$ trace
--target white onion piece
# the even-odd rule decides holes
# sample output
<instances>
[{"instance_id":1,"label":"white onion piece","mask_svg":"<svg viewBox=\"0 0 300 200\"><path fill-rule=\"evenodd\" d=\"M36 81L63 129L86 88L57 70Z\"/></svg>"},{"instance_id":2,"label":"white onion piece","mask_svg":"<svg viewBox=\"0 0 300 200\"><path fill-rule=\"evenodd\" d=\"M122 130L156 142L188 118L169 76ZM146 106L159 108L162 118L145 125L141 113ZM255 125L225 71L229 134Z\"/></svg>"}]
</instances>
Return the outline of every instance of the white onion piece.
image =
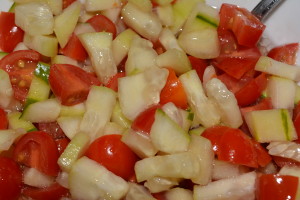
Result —
<instances>
[{"instance_id":1,"label":"white onion piece","mask_svg":"<svg viewBox=\"0 0 300 200\"><path fill-rule=\"evenodd\" d=\"M278 156L286 158L289 158L297 161L300 162L300 144L298 144L294 142L271 142L267 147L268 150L270 155Z\"/></svg>"},{"instance_id":2,"label":"white onion piece","mask_svg":"<svg viewBox=\"0 0 300 200\"><path fill-rule=\"evenodd\" d=\"M53 184L54 180L54 178L45 174L34 168L27 168L24 172L23 179L25 180L23 180L25 184L31 186L41 188L48 187Z\"/></svg>"}]
</instances>

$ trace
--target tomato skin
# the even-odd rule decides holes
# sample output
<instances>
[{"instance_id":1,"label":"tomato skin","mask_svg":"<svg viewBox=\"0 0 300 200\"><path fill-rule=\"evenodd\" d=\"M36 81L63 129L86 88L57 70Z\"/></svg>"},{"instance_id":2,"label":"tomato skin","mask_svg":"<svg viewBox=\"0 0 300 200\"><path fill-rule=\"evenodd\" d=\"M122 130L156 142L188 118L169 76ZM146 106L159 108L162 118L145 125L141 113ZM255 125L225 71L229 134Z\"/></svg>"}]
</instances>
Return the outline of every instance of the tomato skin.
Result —
<instances>
[{"instance_id":1,"label":"tomato skin","mask_svg":"<svg viewBox=\"0 0 300 200\"><path fill-rule=\"evenodd\" d=\"M255 48L243 49L239 50L228 53L224 53L219 55L220 56L213 60L213 65L222 70L229 75L237 79L240 79L245 73L250 71L254 69L255 65L259 58L260 58L261 54L258 48L254 47Z\"/></svg>"},{"instance_id":2,"label":"tomato skin","mask_svg":"<svg viewBox=\"0 0 300 200\"><path fill-rule=\"evenodd\" d=\"M0 107L0 130L4 130L8 128L8 121L6 112L2 109Z\"/></svg>"},{"instance_id":3,"label":"tomato skin","mask_svg":"<svg viewBox=\"0 0 300 200\"><path fill-rule=\"evenodd\" d=\"M86 156L92 159L101 164L109 170L118 176L122 177L123 179L128 180L134 175L134 166L138 158L137 156L126 144L121 141L121 135L114 134L110 135L104 135L97 139L91 144L86 152Z\"/></svg>"},{"instance_id":4,"label":"tomato skin","mask_svg":"<svg viewBox=\"0 0 300 200\"><path fill-rule=\"evenodd\" d=\"M265 98L263 99L259 102L256 104L252 106L244 107L240 109L243 116L248 112L258 110L268 110L273 108L272 106L271 99L269 98Z\"/></svg>"},{"instance_id":5,"label":"tomato skin","mask_svg":"<svg viewBox=\"0 0 300 200\"><path fill-rule=\"evenodd\" d=\"M73 2L77 0L63 0L63 9L67 8L67 7L73 3Z\"/></svg>"},{"instance_id":6,"label":"tomato skin","mask_svg":"<svg viewBox=\"0 0 300 200\"><path fill-rule=\"evenodd\" d=\"M169 73L166 84L165 85L161 92L160 97L160 104L162 104L162 105L167 103L170 102L174 103L177 107L184 109L186 109L188 106L187 97L184 89L182 84L176 75L175 71L172 69L168 68Z\"/></svg>"},{"instance_id":7,"label":"tomato skin","mask_svg":"<svg viewBox=\"0 0 300 200\"><path fill-rule=\"evenodd\" d=\"M38 52L31 50L18 50L20 51L15 51L7 55L0 60L0 68L7 72L9 75L12 85L14 92L14 97L18 100L24 103L33 77L33 72L36 67L36 64L41 60L41 56ZM20 68L17 64L19 60L24 61L25 66Z\"/></svg>"},{"instance_id":8,"label":"tomato skin","mask_svg":"<svg viewBox=\"0 0 300 200\"><path fill-rule=\"evenodd\" d=\"M21 191L22 177L22 173L19 167L15 161L10 158L2 157L0 157L0 199L3 200L16 200L19 198Z\"/></svg>"},{"instance_id":9,"label":"tomato skin","mask_svg":"<svg viewBox=\"0 0 300 200\"><path fill-rule=\"evenodd\" d=\"M56 97L58 97L63 105L71 106L82 102L86 99L90 89L91 85L100 85L101 83L97 78L78 67L72 65L66 64L55 64L50 67L49 82L51 88Z\"/></svg>"},{"instance_id":10,"label":"tomato skin","mask_svg":"<svg viewBox=\"0 0 300 200\"><path fill-rule=\"evenodd\" d=\"M155 117L155 113L157 109L163 107L159 104L152 106L140 113L135 119L132 123L131 127L133 130L147 134L150 134L151 129L153 122L154 124Z\"/></svg>"},{"instance_id":11,"label":"tomato skin","mask_svg":"<svg viewBox=\"0 0 300 200\"><path fill-rule=\"evenodd\" d=\"M125 72L120 72L118 73L111 78L106 85L106 87L107 87L117 92L118 90L118 79L126 76Z\"/></svg>"},{"instance_id":12,"label":"tomato skin","mask_svg":"<svg viewBox=\"0 0 300 200\"><path fill-rule=\"evenodd\" d=\"M40 123L36 124L37 129L40 131L46 132L47 133L54 139L58 139L65 138L66 136L63 131L60 127L58 123L56 122L48 122L46 123Z\"/></svg>"},{"instance_id":13,"label":"tomato skin","mask_svg":"<svg viewBox=\"0 0 300 200\"><path fill-rule=\"evenodd\" d=\"M218 157L218 159L236 164L244 165L249 167L256 168L259 166L264 166L268 164L271 160L268 154L260 144L254 141L242 131L239 129L232 128L224 126L215 126L206 129L202 134L202 136L210 140L213 146L213 150Z\"/></svg>"},{"instance_id":14,"label":"tomato skin","mask_svg":"<svg viewBox=\"0 0 300 200\"><path fill-rule=\"evenodd\" d=\"M116 36L117 30L115 25L110 19L103 15L95 15L86 22L90 23L93 28L98 32L103 32L103 31L112 33L114 39Z\"/></svg>"},{"instance_id":15,"label":"tomato skin","mask_svg":"<svg viewBox=\"0 0 300 200\"><path fill-rule=\"evenodd\" d=\"M57 162L59 155L56 143L48 134L42 131L32 131L34 132L29 132L22 136L17 143L13 153L13 157L15 161L26 166L35 168L44 173L50 176L57 176L59 171L59 167Z\"/></svg>"},{"instance_id":16,"label":"tomato skin","mask_svg":"<svg viewBox=\"0 0 300 200\"><path fill-rule=\"evenodd\" d=\"M68 42L64 48L60 49L60 53L62 53L62 54L78 61L82 62L87 59L88 55L85 49L79 39L75 33L73 33L70 38Z\"/></svg>"},{"instance_id":17,"label":"tomato skin","mask_svg":"<svg viewBox=\"0 0 300 200\"><path fill-rule=\"evenodd\" d=\"M191 56L188 57L191 63L193 69L196 70L197 73L201 81L203 81L203 75L205 70L208 65L208 62L206 60L198 58Z\"/></svg>"},{"instance_id":18,"label":"tomato skin","mask_svg":"<svg viewBox=\"0 0 300 200\"><path fill-rule=\"evenodd\" d=\"M296 197L297 188L299 183L299 178L297 177L286 175L266 174L264 174L259 177L258 186L258 200L270 200L268 199L277 200L282 200L289 199L294 200Z\"/></svg>"},{"instance_id":19,"label":"tomato skin","mask_svg":"<svg viewBox=\"0 0 300 200\"><path fill-rule=\"evenodd\" d=\"M9 53L13 51L17 44L23 41L24 31L15 25L15 14L11 12L2 12L4 11L0 12L0 49L2 49L2 51L7 52Z\"/></svg>"},{"instance_id":20,"label":"tomato skin","mask_svg":"<svg viewBox=\"0 0 300 200\"><path fill-rule=\"evenodd\" d=\"M23 188L22 193L24 195L30 197L35 200L60 200L62 196L63 197L67 196L69 192L67 191L69 190L56 183L55 183L50 186L46 188L41 188L27 187Z\"/></svg>"},{"instance_id":21,"label":"tomato skin","mask_svg":"<svg viewBox=\"0 0 300 200\"><path fill-rule=\"evenodd\" d=\"M266 74L262 73L257 77L249 82L242 88L237 92L236 91L235 96L240 106L246 106L256 102L256 100L260 97L262 93L265 89L267 85L267 79Z\"/></svg>"},{"instance_id":22,"label":"tomato skin","mask_svg":"<svg viewBox=\"0 0 300 200\"><path fill-rule=\"evenodd\" d=\"M298 113L295 118L293 122L294 125L298 136L298 139L296 141L300 143L300 114Z\"/></svg>"},{"instance_id":23,"label":"tomato skin","mask_svg":"<svg viewBox=\"0 0 300 200\"><path fill-rule=\"evenodd\" d=\"M294 65L296 61L297 53L299 49L299 43L292 43L284 45L276 47L275 47L268 52L267 56L272 58L278 61L286 63L292 65Z\"/></svg>"}]
</instances>

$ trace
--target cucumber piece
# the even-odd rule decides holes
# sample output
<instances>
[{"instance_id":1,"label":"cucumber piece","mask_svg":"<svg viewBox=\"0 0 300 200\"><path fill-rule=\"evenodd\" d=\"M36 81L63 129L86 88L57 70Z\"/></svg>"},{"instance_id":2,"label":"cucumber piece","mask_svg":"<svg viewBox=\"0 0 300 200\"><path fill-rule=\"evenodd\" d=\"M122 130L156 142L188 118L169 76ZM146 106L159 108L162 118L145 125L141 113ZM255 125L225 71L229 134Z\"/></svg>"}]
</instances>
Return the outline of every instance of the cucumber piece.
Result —
<instances>
[{"instance_id":1,"label":"cucumber piece","mask_svg":"<svg viewBox=\"0 0 300 200\"><path fill-rule=\"evenodd\" d=\"M19 131L14 130L10 129L5 129L7 130L0 130L0 152L9 150L11 146L16 140L18 138L23 134Z\"/></svg>"},{"instance_id":2,"label":"cucumber piece","mask_svg":"<svg viewBox=\"0 0 300 200\"><path fill-rule=\"evenodd\" d=\"M79 38L83 45L87 51L91 59L92 65L97 75L102 83L106 84L110 79L112 77L117 73L117 68L113 59L112 46L112 35L111 33L103 32L97 32L93 33L84 33L79 35Z\"/></svg>"},{"instance_id":3,"label":"cucumber piece","mask_svg":"<svg viewBox=\"0 0 300 200\"><path fill-rule=\"evenodd\" d=\"M294 108L294 104L296 91L296 83L293 81L289 79L274 76L270 76L268 79L267 87L266 92L267 90L267 96L271 98L271 101L273 108L282 109L292 109Z\"/></svg>"},{"instance_id":4,"label":"cucumber piece","mask_svg":"<svg viewBox=\"0 0 300 200\"><path fill-rule=\"evenodd\" d=\"M137 35L133 30L129 29L126 29L126 30L120 33L112 42L112 46L113 56L117 67L126 56L131 46L131 43L134 37L138 37L138 33Z\"/></svg>"},{"instance_id":5,"label":"cucumber piece","mask_svg":"<svg viewBox=\"0 0 300 200\"><path fill-rule=\"evenodd\" d=\"M127 181L123 180L121 177L117 176L95 161L90 159L86 157L82 157L74 164L69 174L69 187L72 198L76 199L87 200L109 199L113 200L114 199L123 199L128 192L129 188Z\"/></svg>"},{"instance_id":6,"label":"cucumber piece","mask_svg":"<svg viewBox=\"0 0 300 200\"><path fill-rule=\"evenodd\" d=\"M78 62L75 60L69 57L62 55L56 55L55 57L51 58L51 63L54 64L68 64L72 65L77 66L79 67Z\"/></svg>"},{"instance_id":7,"label":"cucumber piece","mask_svg":"<svg viewBox=\"0 0 300 200\"><path fill-rule=\"evenodd\" d=\"M194 189L194 200L203 200L201 199L209 200L213 200L221 198L222 199L255 199L256 180L257 178L256 172L251 172L244 174L235 178L225 179L220 180L212 182L205 186L195 186Z\"/></svg>"},{"instance_id":8,"label":"cucumber piece","mask_svg":"<svg viewBox=\"0 0 300 200\"><path fill-rule=\"evenodd\" d=\"M131 46L128 52L128 56L125 65L126 76L131 75L139 73L145 71L145 70L153 67L157 67L156 60L157 56L157 52L152 48L153 46L151 42L145 39L138 37L134 37L132 41Z\"/></svg>"},{"instance_id":9,"label":"cucumber piece","mask_svg":"<svg viewBox=\"0 0 300 200\"><path fill-rule=\"evenodd\" d=\"M173 187L179 185L179 183L180 179L174 178L168 178L158 177L154 177L152 178L147 180L144 184L144 186L148 188L151 193L157 193L165 191L167 191Z\"/></svg>"},{"instance_id":10,"label":"cucumber piece","mask_svg":"<svg viewBox=\"0 0 300 200\"><path fill-rule=\"evenodd\" d=\"M221 122L225 124L225 125L233 128L237 128L241 126L243 122L242 116L236 99L233 93L227 89L226 85L222 83L219 79L215 78L214 78L207 82L206 87L206 92L208 96L208 98L215 102L218 107L220 111L221 117Z\"/></svg>"},{"instance_id":11,"label":"cucumber piece","mask_svg":"<svg viewBox=\"0 0 300 200\"><path fill-rule=\"evenodd\" d=\"M156 62L159 67L169 67L173 69L176 73L178 75L180 75L187 72L191 70L192 68L190 61L185 52L182 51L177 49L170 49L165 52L161 54L157 57Z\"/></svg>"},{"instance_id":12,"label":"cucumber piece","mask_svg":"<svg viewBox=\"0 0 300 200\"><path fill-rule=\"evenodd\" d=\"M33 122L33 123L46 122L55 122L58 117L60 112L61 106L61 105L58 100L54 99L48 99L46 100L33 103L32 103L26 107L26 108L23 112L21 118L22 119Z\"/></svg>"},{"instance_id":13,"label":"cucumber piece","mask_svg":"<svg viewBox=\"0 0 300 200\"><path fill-rule=\"evenodd\" d=\"M201 136L201 135L205 130L206 129L202 126L199 126L199 127L191 129L189 132L190 135L194 135L192 134L197 135Z\"/></svg>"},{"instance_id":14,"label":"cucumber piece","mask_svg":"<svg viewBox=\"0 0 300 200\"><path fill-rule=\"evenodd\" d=\"M170 27L171 31L175 34L179 33L184 24L188 18L194 7L200 2L204 2L204 0L176 0L175 4L173 6L174 22L173 26Z\"/></svg>"},{"instance_id":15,"label":"cucumber piece","mask_svg":"<svg viewBox=\"0 0 300 200\"><path fill-rule=\"evenodd\" d=\"M8 113L7 118L8 118L9 126L10 129L23 129L27 132L36 131L37 129L33 124L32 122L25 120L21 118L20 118L22 114L23 113L15 111L13 112Z\"/></svg>"},{"instance_id":16,"label":"cucumber piece","mask_svg":"<svg viewBox=\"0 0 300 200\"><path fill-rule=\"evenodd\" d=\"M63 0L46 0L47 3L51 9L53 14L56 15L58 15L62 12L63 8Z\"/></svg>"},{"instance_id":17,"label":"cucumber piece","mask_svg":"<svg viewBox=\"0 0 300 200\"><path fill-rule=\"evenodd\" d=\"M130 76L123 77L118 79L118 95L121 108L124 115L130 120L134 120L138 115L140 113L152 105L159 103L160 97L160 93L162 89L165 85L167 80L168 74L168 70L161 68L155 67L148 69L142 73L137 74Z\"/></svg>"},{"instance_id":18,"label":"cucumber piece","mask_svg":"<svg viewBox=\"0 0 300 200\"><path fill-rule=\"evenodd\" d=\"M112 115L113 109L116 103L116 93L112 90L106 87L100 86L92 86L91 88L85 104L86 106L86 112L84 113L83 118L81 122L80 127L81 132L83 132L89 135L92 141L103 134L103 130L106 124L109 122Z\"/></svg>"},{"instance_id":19,"label":"cucumber piece","mask_svg":"<svg viewBox=\"0 0 300 200\"><path fill-rule=\"evenodd\" d=\"M169 27L173 25L174 21L173 10L173 8L171 4L167 4L163 6L157 6L156 9L157 14L163 26Z\"/></svg>"},{"instance_id":20,"label":"cucumber piece","mask_svg":"<svg viewBox=\"0 0 300 200\"><path fill-rule=\"evenodd\" d=\"M257 62L255 68L255 70L278 76L284 78L290 79L298 82L299 80L300 82L300 68L298 67L281 62L275 60L269 57L265 56L261 56Z\"/></svg>"},{"instance_id":21,"label":"cucumber piece","mask_svg":"<svg viewBox=\"0 0 300 200\"><path fill-rule=\"evenodd\" d=\"M11 102L14 97L12 96L14 95L13 90L8 73L5 71L1 69L0 70L0 107L5 108L7 108Z\"/></svg>"},{"instance_id":22,"label":"cucumber piece","mask_svg":"<svg viewBox=\"0 0 300 200\"><path fill-rule=\"evenodd\" d=\"M147 189L143 186L132 182L128 182L129 186L129 190L127 194L125 199L128 200L156 200Z\"/></svg>"},{"instance_id":23,"label":"cucumber piece","mask_svg":"<svg viewBox=\"0 0 300 200\"><path fill-rule=\"evenodd\" d=\"M90 12L99 11L101 11L109 9L120 6L120 2L117 0L86 0L85 3L85 9Z\"/></svg>"},{"instance_id":24,"label":"cucumber piece","mask_svg":"<svg viewBox=\"0 0 300 200\"><path fill-rule=\"evenodd\" d=\"M36 36L49 35L53 33L54 21L54 19L53 14L50 8L46 3L38 2L33 2L29 3L23 4L18 4L15 8L15 22L17 26L18 26L28 34L32 36ZM48 49L48 45L46 45L45 48L47 47Z\"/></svg>"},{"instance_id":25,"label":"cucumber piece","mask_svg":"<svg viewBox=\"0 0 300 200\"><path fill-rule=\"evenodd\" d=\"M63 131L66 136L70 139L71 139L75 136L78 131L80 127L80 125L82 118L81 116L62 116L57 119L57 122Z\"/></svg>"},{"instance_id":26,"label":"cucumber piece","mask_svg":"<svg viewBox=\"0 0 300 200\"><path fill-rule=\"evenodd\" d=\"M188 102L196 116L195 116L204 127L208 127L216 125L220 122L220 115L219 111L214 103L206 97L206 96L203 89L202 84L195 70L192 70L180 76L179 79L182 82L183 86L188 98Z\"/></svg>"},{"instance_id":27,"label":"cucumber piece","mask_svg":"<svg viewBox=\"0 0 300 200\"><path fill-rule=\"evenodd\" d=\"M9 54L6 52L0 52L0 60L7 55Z\"/></svg>"},{"instance_id":28,"label":"cucumber piece","mask_svg":"<svg viewBox=\"0 0 300 200\"><path fill-rule=\"evenodd\" d=\"M155 155L158 151L154 146L149 136L143 133L137 132L131 129L129 129L123 133L122 138L122 142L123 142L133 150L140 158L143 158L155 156Z\"/></svg>"},{"instance_id":29,"label":"cucumber piece","mask_svg":"<svg viewBox=\"0 0 300 200\"><path fill-rule=\"evenodd\" d=\"M164 28L160 34L159 39L160 42L166 50L175 49L183 51L181 47L179 45L177 39L174 34L173 34L169 28Z\"/></svg>"},{"instance_id":30,"label":"cucumber piece","mask_svg":"<svg viewBox=\"0 0 300 200\"><path fill-rule=\"evenodd\" d=\"M162 29L162 25L158 17L152 12L146 12L141 9L133 3L129 2L122 8L121 14L125 23L134 30L142 36L147 39L151 41L157 41L157 40Z\"/></svg>"},{"instance_id":31,"label":"cucumber piece","mask_svg":"<svg viewBox=\"0 0 300 200\"><path fill-rule=\"evenodd\" d=\"M83 116L86 110L85 107L84 103L80 103L72 106L68 106L62 105L61 107L60 116Z\"/></svg>"},{"instance_id":32,"label":"cucumber piece","mask_svg":"<svg viewBox=\"0 0 300 200\"><path fill-rule=\"evenodd\" d=\"M193 200L193 195L192 191L187 189L181 188L173 188L171 189L167 191L166 190L165 196L167 200Z\"/></svg>"},{"instance_id":33,"label":"cucumber piece","mask_svg":"<svg viewBox=\"0 0 300 200\"><path fill-rule=\"evenodd\" d=\"M72 139L64 151L60 156L58 160L58 164L63 171L68 172L72 169L72 167L79 158L84 154L90 143L90 137L87 135L81 132L78 132Z\"/></svg>"},{"instance_id":34,"label":"cucumber piece","mask_svg":"<svg viewBox=\"0 0 300 200\"><path fill-rule=\"evenodd\" d=\"M184 51L188 54L198 58L205 59L210 59L218 57L220 53L220 44L217 31L216 29L207 28L207 29L191 31L189 32L185 32L179 35L178 42Z\"/></svg>"},{"instance_id":35,"label":"cucumber piece","mask_svg":"<svg viewBox=\"0 0 300 200\"><path fill-rule=\"evenodd\" d=\"M199 171L197 171L192 179L191 179L194 183L202 185L207 185L212 179L212 166L214 158L213 146L209 140L203 137L198 135L192 134L191 136L191 140L190 145L188 151L194 153L198 160L200 166Z\"/></svg>"},{"instance_id":36,"label":"cucumber piece","mask_svg":"<svg viewBox=\"0 0 300 200\"><path fill-rule=\"evenodd\" d=\"M126 129L120 125L114 122L110 122L106 123L106 124L103 131L103 135L107 135L116 134L122 135Z\"/></svg>"},{"instance_id":37,"label":"cucumber piece","mask_svg":"<svg viewBox=\"0 0 300 200\"><path fill-rule=\"evenodd\" d=\"M23 43L24 41L25 45L32 49L37 51L41 54L47 57L54 57L58 52L58 43L57 38L51 35L35 35L33 36L26 33L25 32Z\"/></svg>"},{"instance_id":38,"label":"cucumber piece","mask_svg":"<svg viewBox=\"0 0 300 200\"><path fill-rule=\"evenodd\" d=\"M8 12L15 12L15 8L17 4L14 2L9 9Z\"/></svg>"},{"instance_id":39,"label":"cucumber piece","mask_svg":"<svg viewBox=\"0 0 300 200\"><path fill-rule=\"evenodd\" d=\"M50 85L42 79L34 75L29 89L24 108L24 112L30 104L37 102L43 101L48 99L50 92Z\"/></svg>"},{"instance_id":40,"label":"cucumber piece","mask_svg":"<svg viewBox=\"0 0 300 200\"><path fill-rule=\"evenodd\" d=\"M48 83L48 81L50 70L50 65L42 62L40 62L36 65L38 66L36 67L34 72L35 76L36 76L41 79L47 83Z\"/></svg>"},{"instance_id":41,"label":"cucumber piece","mask_svg":"<svg viewBox=\"0 0 300 200\"><path fill-rule=\"evenodd\" d=\"M61 48L64 48L68 41L76 26L81 10L81 3L77 1L76 1L62 11L64 12L59 15L55 17L54 24L54 31Z\"/></svg>"},{"instance_id":42,"label":"cucumber piece","mask_svg":"<svg viewBox=\"0 0 300 200\"><path fill-rule=\"evenodd\" d=\"M152 2L149 0L128 0L128 2L129 2L136 5L139 9L145 12L151 12L152 10Z\"/></svg>"},{"instance_id":43,"label":"cucumber piece","mask_svg":"<svg viewBox=\"0 0 300 200\"><path fill-rule=\"evenodd\" d=\"M190 138L187 132L185 131L174 121L163 111L161 109L157 109L155 115L155 119L150 132L150 137L153 144L157 149L163 152L171 154L180 152L187 151L190 142Z\"/></svg>"},{"instance_id":44,"label":"cucumber piece","mask_svg":"<svg viewBox=\"0 0 300 200\"><path fill-rule=\"evenodd\" d=\"M256 140L261 143L276 141L291 141L297 139L297 135L291 118L288 109L273 109L271 110L262 110L247 112L244 117L249 128L251 133Z\"/></svg>"},{"instance_id":45,"label":"cucumber piece","mask_svg":"<svg viewBox=\"0 0 300 200\"><path fill-rule=\"evenodd\" d=\"M194 177L199 170L199 165L197 157L193 153L189 152L185 152L179 153L169 155L157 156L147 158L137 161L135 165L135 172L138 183L143 181L148 180L154 177L177 178L182 178L189 179Z\"/></svg>"},{"instance_id":46,"label":"cucumber piece","mask_svg":"<svg viewBox=\"0 0 300 200\"><path fill-rule=\"evenodd\" d=\"M125 128L130 128L132 122L126 118L122 112L119 101L117 101L115 107L114 107L111 119L111 121L116 123L120 125Z\"/></svg>"}]
</instances>

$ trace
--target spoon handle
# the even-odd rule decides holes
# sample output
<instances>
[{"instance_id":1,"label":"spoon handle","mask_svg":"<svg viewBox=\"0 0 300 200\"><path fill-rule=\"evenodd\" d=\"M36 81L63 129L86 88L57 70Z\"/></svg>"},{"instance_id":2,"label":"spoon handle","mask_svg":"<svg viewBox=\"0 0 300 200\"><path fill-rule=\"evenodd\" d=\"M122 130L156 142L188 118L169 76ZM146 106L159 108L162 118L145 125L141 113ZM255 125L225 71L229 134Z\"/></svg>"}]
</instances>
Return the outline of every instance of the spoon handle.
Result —
<instances>
[{"instance_id":1,"label":"spoon handle","mask_svg":"<svg viewBox=\"0 0 300 200\"><path fill-rule=\"evenodd\" d=\"M262 20L266 18L268 14L272 12L278 5L284 1L285 0L261 0L257 5L251 12L253 14L259 19L262 21Z\"/></svg>"}]
</instances>

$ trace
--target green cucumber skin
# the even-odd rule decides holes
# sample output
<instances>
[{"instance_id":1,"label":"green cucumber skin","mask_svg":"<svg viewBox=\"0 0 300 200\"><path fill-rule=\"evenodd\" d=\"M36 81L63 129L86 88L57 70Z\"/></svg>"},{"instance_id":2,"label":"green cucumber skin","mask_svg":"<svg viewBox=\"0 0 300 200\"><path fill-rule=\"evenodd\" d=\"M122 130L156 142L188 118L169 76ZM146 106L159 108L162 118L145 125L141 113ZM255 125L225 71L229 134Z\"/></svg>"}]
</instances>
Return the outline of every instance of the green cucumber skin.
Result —
<instances>
[{"instance_id":1,"label":"green cucumber skin","mask_svg":"<svg viewBox=\"0 0 300 200\"><path fill-rule=\"evenodd\" d=\"M291 141L291 139L289 135L289 130L290 132L289 128L287 116L287 114L286 110L281 109L281 116L283 125L284 131L287 141Z\"/></svg>"},{"instance_id":2,"label":"green cucumber skin","mask_svg":"<svg viewBox=\"0 0 300 200\"><path fill-rule=\"evenodd\" d=\"M218 24L209 19L210 18L203 15L198 14L196 17L198 19L206 23L207 24L216 28L218 27Z\"/></svg>"},{"instance_id":3,"label":"green cucumber skin","mask_svg":"<svg viewBox=\"0 0 300 200\"><path fill-rule=\"evenodd\" d=\"M37 65L37 66L34 72L35 75L43 80L47 83L48 83L48 80L50 72L50 65L47 64L42 62L39 62Z\"/></svg>"}]
</instances>

